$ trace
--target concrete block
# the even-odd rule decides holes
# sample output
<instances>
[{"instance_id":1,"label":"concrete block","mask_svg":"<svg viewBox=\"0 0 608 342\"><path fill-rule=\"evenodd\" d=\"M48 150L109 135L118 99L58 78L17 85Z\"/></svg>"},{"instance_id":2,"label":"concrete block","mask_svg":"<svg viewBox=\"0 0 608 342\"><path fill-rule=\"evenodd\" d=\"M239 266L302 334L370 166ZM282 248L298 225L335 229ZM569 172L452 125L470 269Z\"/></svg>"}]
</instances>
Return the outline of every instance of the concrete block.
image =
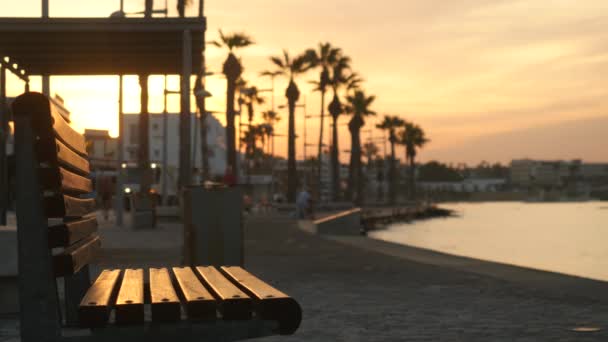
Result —
<instances>
[{"instance_id":1,"label":"concrete block","mask_svg":"<svg viewBox=\"0 0 608 342\"><path fill-rule=\"evenodd\" d=\"M243 234L242 221L243 199L241 190L237 188L229 188L209 189L202 187L190 187L184 193L184 263L194 265L229 265L242 266L244 261L243 248Z\"/></svg>"}]
</instances>

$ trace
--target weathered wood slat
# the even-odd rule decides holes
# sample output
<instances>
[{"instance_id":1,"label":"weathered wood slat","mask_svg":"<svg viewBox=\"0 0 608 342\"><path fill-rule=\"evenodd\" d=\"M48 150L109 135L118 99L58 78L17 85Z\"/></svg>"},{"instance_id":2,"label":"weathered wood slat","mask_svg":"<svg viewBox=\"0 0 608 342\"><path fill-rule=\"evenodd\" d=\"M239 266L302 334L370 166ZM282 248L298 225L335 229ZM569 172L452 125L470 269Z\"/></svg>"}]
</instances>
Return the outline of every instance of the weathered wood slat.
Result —
<instances>
[{"instance_id":1,"label":"weathered wood slat","mask_svg":"<svg viewBox=\"0 0 608 342\"><path fill-rule=\"evenodd\" d=\"M83 199L77 198L66 195L56 195L52 196L44 197L47 217L52 218L60 218L62 217L77 218L88 215L95 210L96 203L93 198Z\"/></svg>"},{"instance_id":2,"label":"weathered wood slat","mask_svg":"<svg viewBox=\"0 0 608 342\"><path fill-rule=\"evenodd\" d=\"M92 192L92 184L91 180L69 171L61 167L46 167L39 169L39 176L40 176L43 189L54 191L59 191L74 195L79 195Z\"/></svg>"},{"instance_id":3,"label":"weathered wood slat","mask_svg":"<svg viewBox=\"0 0 608 342\"><path fill-rule=\"evenodd\" d=\"M115 270L104 270L93 284L87 291L79 306L79 322L82 327L92 328L105 326L108 322L109 316L118 285L121 271L117 269Z\"/></svg>"},{"instance_id":4,"label":"weathered wood slat","mask_svg":"<svg viewBox=\"0 0 608 342\"><path fill-rule=\"evenodd\" d=\"M55 136L47 139L41 139L36 141L36 153L38 161L42 163L46 163L53 167L62 166L73 172L85 177L88 177L90 172L90 168L88 160L74 152L59 140L55 139Z\"/></svg>"},{"instance_id":5,"label":"weathered wood slat","mask_svg":"<svg viewBox=\"0 0 608 342\"><path fill-rule=\"evenodd\" d=\"M230 279L254 299L254 307L257 314L263 319L275 320L279 322L281 334L291 334L297 330L300 324L302 317L301 309L298 303L292 298L271 286L240 267L236 266L223 266L221 269L226 275Z\"/></svg>"},{"instance_id":6,"label":"weathered wood slat","mask_svg":"<svg viewBox=\"0 0 608 342\"><path fill-rule=\"evenodd\" d=\"M143 323L144 319L144 274L143 269L126 269L124 273L122 282L116 302L116 324L130 324Z\"/></svg>"},{"instance_id":7,"label":"weathered wood slat","mask_svg":"<svg viewBox=\"0 0 608 342\"><path fill-rule=\"evenodd\" d=\"M195 268L199 274L220 301L218 309L224 319L231 320L250 319L251 317L252 303L251 298L237 287L218 270L212 266L206 267L200 266Z\"/></svg>"},{"instance_id":8,"label":"weathered wood slat","mask_svg":"<svg viewBox=\"0 0 608 342\"><path fill-rule=\"evenodd\" d=\"M66 247L75 243L83 239L96 232L98 227L98 223L96 217L94 215L84 218L66 222L61 224L49 227L49 247Z\"/></svg>"},{"instance_id":9,"label":"weathered wood slat","mask_svg":"<svg viewBox=\"0 0 608 342\"><path fill-rule=\"evenodd\" d=\"M165 268L149 268L150 286L150 291L152 315L152 321L157 322L170 322L180 320L181 314L181 308L179 299L174 289L169 271Z\"/></svg>"},{"instance_id":10,"label":"weathered wood slat","mask_svg":"<svg viewBox=\"0 0 608 342\"><path fill-rule=\"evenodd\" d=\"M56 140L57 159L60 165L61 165L84 176L88 176L90 172L90 168L88 160L74 152L61 142Z\"/></svg>"},{"instance_id":11,"label":"weathered wood slat","mask_svg":"<svg viewBox=\"0 0 608 342\"><path fill-rule=\"evenodd\" d=\"M59 110L55 104L49 101L49 107L52 120L52 127L57 137L68 146L75 152L83 156L87 156L86 145L85 140L83 135L74 130L65 120L59 112Z\"/></svg>"},{"instance_id":12,"label":"weathered wood slat","mask_svg":"<svg viewBox=\"0 0 608 342\"><path fill-rule=\"evenodd\" d=\"M190 267L174 267L173 270L180 291L183 297L187 314L190 319L215 319L217 307L215 299L203 285Z\"/></svg>"},{"instance_id":13,"label":"weathered wood slat","mask_svg":"<svg viewBox=\"0 0 608 342\"><path fill-rule=\"evenodd\" d=\"M53 256L53 266L56 277L59 277L73 274L79 271L83 267L91 262L97 255L101 246L101 239L97 236L93 236L67 248L60 254Z\"/></svg>"}]
</instances>

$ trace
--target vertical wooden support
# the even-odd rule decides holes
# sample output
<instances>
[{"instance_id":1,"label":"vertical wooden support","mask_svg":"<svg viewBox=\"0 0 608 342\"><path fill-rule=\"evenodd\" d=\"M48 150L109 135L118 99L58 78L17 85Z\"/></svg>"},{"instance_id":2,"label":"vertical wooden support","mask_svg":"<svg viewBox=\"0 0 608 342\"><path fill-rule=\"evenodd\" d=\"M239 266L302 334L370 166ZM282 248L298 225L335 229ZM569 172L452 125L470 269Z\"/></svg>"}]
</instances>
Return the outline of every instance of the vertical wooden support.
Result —
<instances>
[{"instance_id":1,"label":"vertical wooden support","mask_svg":"<svg viewBox=\"0 0 608 342\"><path fill-rule=\"evenodd\" d=\"M50 76L48 75L43 75L42 78L42 94L50 98Z\"/></svg>"},{"instance_id":2,"label":"vertical wooden support","mask_svg":"<svg viewBox=\"0 0 608 342\"><path fill-rule=\"evenodd\" d=\"M17 222L19 282L20 322L21 341L26 342L54 341L60 334L60 320L58 312L59 307L56 282L52 271L51 252L48 246L48 239L47 220L44 213L36 166L34 148L35 137L32 128L32 113L24 113L15 109L14 113L15 125L15 143L17 188L21 190L17 192ZM19 100L18 98L13 108L17 108Z\"/></svg>"},{"instance_id":3,"label":"vertical wooden support","mask_svg":"<svg viewBox=\"0 0 608 342\"><path fill-rule=\"evenodd\" d=\"M8 131L8 111L6 97L6 69L0 64L0 190L0 225L7 225L7 219L6 214L8 207L9 190L8 187L8 175L6 149L6 143L9 132Z\"/></svg>"},{"instance_id":4,"label":"vertical wooden support","mask_svg":"<svg viewBox=\"0 0 608 342\"><path fill-rule=\"evenodd\" d=\"M182 56L181 93L180 132L180 181L180 189L191 184L191 175L192 173L190 160L191 136L190 83L190 78L192 71L192 43L191 32L184 29L182 41Z\"/></svg>"},{"instance_id":5,"label":"vertical wooden support","mask_svg":"<svg viewBox=\"0 0 608 342\"><path fill-rule=\"evenodd\" d=\"M147 197L149 193L151 181L149 153L149 133L148 90L148 75L140 75L139 80L141 91L141 107L139 121L139 131L138 166L140 170L142 177L140 181L140 192L142 196Z\"/></svg>"},{"instance_id":6,"label":"vertical wooden support","mask_svg":"<svg viewBox=\"0 0 608 342\"><path fill-rule=\"evenodd\" d=\"M121 168L124 161L123 134L124 123L123 120L123 76L119 75L119 86L118 109L118 127L117 150L117 182L116 197L117 201L116 210L116 225L123 227L124 195L123 189L124 177L124 170Z\"/></svg>"},{"instance_id":7,"label":"vertical wooden support","mask_svg":"<svg viewBox=\"0 0 608 342\"><path fill-rule=\"evenodd\" d=\"M87 265L81 269L78 273L64 278L66 318L66 324L69 326L74 327L78 326L78 314L80 301L84 298L87 290L91 284L89 266Z\"/></svg>"}]
</instances>

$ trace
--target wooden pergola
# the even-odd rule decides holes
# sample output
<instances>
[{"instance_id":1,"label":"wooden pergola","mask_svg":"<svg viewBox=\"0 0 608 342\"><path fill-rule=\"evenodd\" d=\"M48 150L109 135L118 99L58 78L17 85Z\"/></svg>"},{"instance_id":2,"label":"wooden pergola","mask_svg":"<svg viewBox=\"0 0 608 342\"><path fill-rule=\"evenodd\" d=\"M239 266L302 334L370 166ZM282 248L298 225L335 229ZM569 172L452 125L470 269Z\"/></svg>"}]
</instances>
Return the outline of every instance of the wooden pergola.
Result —
<instances>
[{"instance_id":1,"label":"wooden pergola","mask_svg":"<svg viewBox=\"0 0 608 342\"><path fill-rule=\"evenodd\" d=\"M150 74L180 75L181 116L180 132L190 132L190 77L203 71L206 23L205 17L185 18L0 18L0 76L9 71L19 75L21 79L28 82L31 75L49 76L58 75L140 75L141 95L140 138L139 166L143 168L149 168L148 143L148 100L147 79ZM191 170L189 137L180 135L180 185L190 184ZM6 127L6 116L1 107L6 98L6 76L0 79L0 127ZM118 168L122 162L122 134L120 134L118 144ZM121 81L119 100L119 113L122 114L122 85ZM0 128L0 147L4 146L4 139ZM122 133L122 118L119 118L119 132ZM142 189L147 188L144 180Z\"/></svg>"}]
</instances>

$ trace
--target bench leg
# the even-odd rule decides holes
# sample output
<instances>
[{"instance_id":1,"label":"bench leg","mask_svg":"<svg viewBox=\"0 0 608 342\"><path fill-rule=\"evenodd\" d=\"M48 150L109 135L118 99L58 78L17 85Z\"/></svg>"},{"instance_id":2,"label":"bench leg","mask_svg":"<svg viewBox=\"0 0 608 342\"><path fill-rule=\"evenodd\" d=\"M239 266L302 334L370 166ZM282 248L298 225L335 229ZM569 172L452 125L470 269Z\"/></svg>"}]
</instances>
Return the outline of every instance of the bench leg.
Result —
<instances>
[{"instance_id":1,"label":"bench leg","mask_svg":"<svg viewBox=\"0 0 608 342\"><path fill-rule=\"evenodd\" d=\"M78 326L78 310L80 302L86 293L91 284L89 266L87 265L74 275L68 276L64 278L65 294L66 322L66 326Z\"/></svg>"}]
</instances>

